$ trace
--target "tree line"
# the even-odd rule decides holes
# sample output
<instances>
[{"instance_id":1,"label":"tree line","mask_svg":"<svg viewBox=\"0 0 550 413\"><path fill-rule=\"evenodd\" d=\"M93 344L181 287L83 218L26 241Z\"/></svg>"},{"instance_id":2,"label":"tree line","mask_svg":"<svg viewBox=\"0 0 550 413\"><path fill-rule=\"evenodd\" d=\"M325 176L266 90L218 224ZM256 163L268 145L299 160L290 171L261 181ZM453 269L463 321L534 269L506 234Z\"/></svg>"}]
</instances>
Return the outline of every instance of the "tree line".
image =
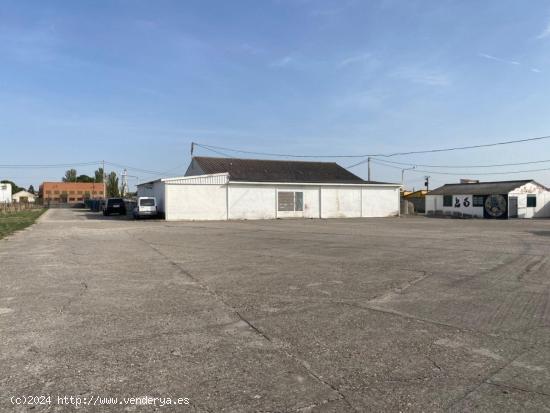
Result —
<instances>
[{"instance_id":1,"label":"tree line","mask_svg":"<svg viewBox=\"0 0 550 413\"><path fill-rule=\"evenodd\" d=\"M77 169L70 169L66 171L62 179L63 182L72 182L95 183L103 183L105 180L106 194L107 197L117 197L121 196L121 193L119 185L119 179L115 171L111 171L106 177L103 168L98 168L94 173L94 177L82 174L78 175Z\"/></svg>"}]
</instances>

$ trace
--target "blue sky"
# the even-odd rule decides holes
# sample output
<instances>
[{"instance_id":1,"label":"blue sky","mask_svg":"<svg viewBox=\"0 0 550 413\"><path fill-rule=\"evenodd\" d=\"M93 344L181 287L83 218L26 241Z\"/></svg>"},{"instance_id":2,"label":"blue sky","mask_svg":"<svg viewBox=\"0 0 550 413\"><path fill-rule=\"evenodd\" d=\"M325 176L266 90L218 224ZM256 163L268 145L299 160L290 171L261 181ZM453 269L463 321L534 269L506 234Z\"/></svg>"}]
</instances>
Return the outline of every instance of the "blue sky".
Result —
<instances>
[{"instance_id":1,"label":"blue sky","mask_svg":"<svg viewBox=\"0 0 550 413\"><path fill-rule=\"evenodd\" d=\"M189 161L190 141L267 152L330 155L414 150L492 142L506 139L550 135L550 1L519 1L382 0L374 1L333 0L167 1L3 1L0 7L0 163L65 163L104 160L177 175L184 172ZM501 148L393 158L397 161L430 164L485 164L550 159L550 140L527 144L505 146ZM25 186L62 177L64 169L1 169L0 175ZM462 176L490 180L533 177L550 186L550 172L537 172L506 176L478 176L479 168L463 171ZM374 164L373 180L400 181L401 171ZM424 173L406 173L406 185L421 187ZM432 176L432 185L458 181L460 176ZM495 168L504 171L550 167L550 163L541 165ZM366 165L352 170L366 178ZM143 179L156 177L141 172L129 171ZM94 168L83 167L79 173L91 173ZM356 161L338 160L344 167Z\"/></svg>"}]
</instances>

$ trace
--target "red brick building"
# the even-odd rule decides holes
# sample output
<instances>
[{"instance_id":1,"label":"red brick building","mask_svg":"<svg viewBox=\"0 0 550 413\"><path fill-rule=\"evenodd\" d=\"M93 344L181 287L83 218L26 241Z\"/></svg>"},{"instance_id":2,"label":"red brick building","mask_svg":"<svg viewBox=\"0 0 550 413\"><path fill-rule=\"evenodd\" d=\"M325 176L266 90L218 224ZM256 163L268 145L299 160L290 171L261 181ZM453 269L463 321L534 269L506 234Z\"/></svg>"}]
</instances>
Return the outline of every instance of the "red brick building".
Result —
<instances>
[{"instance_id":1,"label":"red brick building","mask_svg":"<svg viewBox=\"0 0 550 413\"><path fill-rule=\"evenodd\" d=\"M71 203L81 202L86 199L101 198L105 198L104 191L104 183L98 183L66 182L43 182L39 191L44 203L50 202Z\"/></svg>"}]
</instances>

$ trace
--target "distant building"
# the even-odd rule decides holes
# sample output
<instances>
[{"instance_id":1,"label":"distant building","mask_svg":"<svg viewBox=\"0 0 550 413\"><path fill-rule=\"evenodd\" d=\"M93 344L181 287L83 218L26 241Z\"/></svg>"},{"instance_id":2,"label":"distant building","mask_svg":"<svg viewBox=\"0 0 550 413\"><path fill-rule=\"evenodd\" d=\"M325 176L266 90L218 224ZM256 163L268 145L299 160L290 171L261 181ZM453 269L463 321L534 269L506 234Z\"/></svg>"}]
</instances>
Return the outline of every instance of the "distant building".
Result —
<instances>
[{"instance_id":1,"label":"distant building","mask_svg":"<svg viewBox=\"0 0 550 413\"><path fill-rule=\"evenodd\" d=\"M12 198L13 202L17 202L24 203L28 202L29 203L34 203L36 199L36 195L29 192L25 190L22 190L12 195Z\"/></svg>"},{"instance_id":2,"label":"distant building","mask_svg":"<svg viewBox=\"0 0 550 413\"><path fill-rule=\"evenodd\" d=\"M0 203L11 203L12 195L12 187L10 183L0 183Z\"/></svg>"},{"instance_id":3,"label":"distant building","mask_svg":"<svg viewBox=\"0 0 550 413\"><path fill-rule=\"evenodd\" d=\"M104 184L102 183L65 182L43 182L40 188L39 192L45 204L50 202L57 203L75 203L84 201L85 199L104 198Z\"/></svg>"},{"instance_id":4,"label":"distant building","mask_svg":"<svg viewBox=\"0 0 550 413\"><path fill-rule=\"evenodd\" d=\"M415 212L420 213L425 213L425 198L428 191L426 190L420 190L416 191L404 191L401 198L414 204Z\"/></svg>"},{"instance_id":5,"label":"distant building","mask_svg":"<svg viewBox=\"0 0 550 413\"><path fill-rule=\"evenodd\" d=\"M166 178L138 185L138 196L155 196L160 210L168 220L219 220L242 219L312 218L386 217L399 215L400 191L401 185L397 184L368 181L362 179L335 163L202 157L194 157L184 177Z\"/></svg>"},{"instance_id":6,"label":"distant building","mask_svg":"<svg viewBox=\"0 0 550 413\"><path fill-rule=\"evenodd\" d=\"M513 181L486 182L447 184L429 192L426 196L426 213L430 215L444 215L464 217L473 217L499 219L516 218L529 218L550 217L550 190L533 180L517 180Z\"/></svg>"}]
</instances>

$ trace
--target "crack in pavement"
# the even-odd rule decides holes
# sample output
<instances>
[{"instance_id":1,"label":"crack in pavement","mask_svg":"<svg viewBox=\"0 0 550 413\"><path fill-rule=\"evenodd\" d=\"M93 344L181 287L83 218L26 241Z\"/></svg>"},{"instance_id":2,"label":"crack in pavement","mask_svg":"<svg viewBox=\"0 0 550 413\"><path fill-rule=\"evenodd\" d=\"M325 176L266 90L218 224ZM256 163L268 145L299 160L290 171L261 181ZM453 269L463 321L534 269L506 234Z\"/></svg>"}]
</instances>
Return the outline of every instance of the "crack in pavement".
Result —
<instances>
[{"instance_id":1,"label":"crack in pavement","mask_svg":"<svg viewBox=\"0 0 550 413\"><path fill-rule=\"evenodd\" d=\"M80 283L81 287L80 291L74 296L68 299L68 300L59 310L59 314L63 314L68 307L75 301L83 296L86 291L88 290L88 286L86 282L85 281L81 281Z\"/></svg>"},{"instance_id":2,"label":"crack in pavement","mask_svg":"<svg viewBox=\"0 0 550 413\"><path fill-rule=\"evenodd\" d=\"M489 380L486 384L501 388L510 389L532 394L536 394L548 397L550 397L550 393L548 393L532 390L519 387L507 384L501 383L497 383Z\"/></svg>"},{"instance_id":3,"label":"crack in pavement","mask_svg":"<svg viewBox=\"0 0 550 413\"><path fill-rule=\"evenodd\" d=\"M459 403L467 398L471 394L480 388L484 384L490 384L494 383L489 380L503 370L511 365L520 358L528 353L536 347L533 345L520 352L514 357L513 357L501 366L498 367L492 370L481 380L475 384L472 388L467 391L461 396L454 400L449 406L447 410L449 411Z\"/></svg>"},{"instance_id":4,"label":"crack in pavement","mask_svg":"<svg viewBox=\"0 0 550 413\"><path fill-rule=\"evenodd\" d=\"M308 374L318 382L329 388L340 397L331 401L341 400L349 406L352 410L357 411L353 405L347 400L345 396L340 390L313 371L308 363L287 350L282 346L274 342L267 334L262 331L249 320L242 315L233 307L229 304L217 293L207 285L203 283L196 277L186 270L155 246L140 238L135 238L145 244L155 251L169 262L173 266L196 283L201 288L209 293L226 307L236 314L238 318L244 322L257 334L269 342L274 344L282 353L296 362L304 368Z\"/></svg>"}]
</instances>

